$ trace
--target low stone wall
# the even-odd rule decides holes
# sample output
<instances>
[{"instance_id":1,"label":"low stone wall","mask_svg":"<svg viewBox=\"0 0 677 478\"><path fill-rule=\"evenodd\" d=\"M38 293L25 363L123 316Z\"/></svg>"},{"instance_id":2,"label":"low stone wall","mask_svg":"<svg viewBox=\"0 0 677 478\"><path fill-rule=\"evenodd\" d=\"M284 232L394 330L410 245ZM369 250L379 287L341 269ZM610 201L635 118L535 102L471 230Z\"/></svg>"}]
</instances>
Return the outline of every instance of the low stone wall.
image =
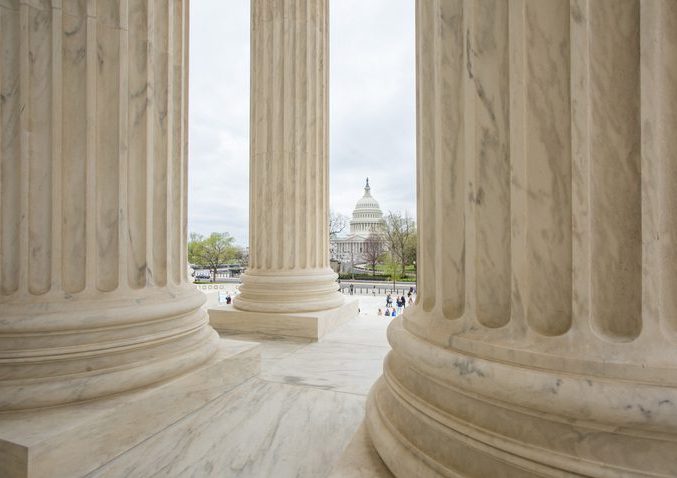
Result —
<instances>
[{"instance_id":1,"label":"low stone wall","mask_svg":"<svg viewBox=\"0 0 677 478\"><path fill-rule=\"evenodd\" d=\"M195 284L195 287L199 290L203 292L225 291L232 290L236 287L231 283L215 283L213 284Z\"/></svg>"}]
</instances>

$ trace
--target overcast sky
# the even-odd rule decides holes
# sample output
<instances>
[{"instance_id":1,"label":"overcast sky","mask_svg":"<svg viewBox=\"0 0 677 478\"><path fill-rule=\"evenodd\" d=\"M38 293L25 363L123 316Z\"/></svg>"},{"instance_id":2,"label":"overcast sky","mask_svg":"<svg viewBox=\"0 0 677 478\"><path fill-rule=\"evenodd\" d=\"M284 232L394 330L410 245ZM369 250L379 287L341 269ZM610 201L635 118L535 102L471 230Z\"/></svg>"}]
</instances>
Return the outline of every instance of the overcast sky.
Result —
<instances>
[{"instance_id":1,"label":"overcast sky","mask_svg":"<svg viewBox=\"0 0 677 478\"><path fill-rule=\"evenodd\" d=\"M330 208L348 216L362 194L365 177L369 176L373 194L385 213L389 210L415 213L415 103L414 0L330 0ZM189 231L207 234L214 231L231 233L242 246L248 242L249 51L249 0L196 0L191 2L190 77Z\"/></svg>"}]
</instances>

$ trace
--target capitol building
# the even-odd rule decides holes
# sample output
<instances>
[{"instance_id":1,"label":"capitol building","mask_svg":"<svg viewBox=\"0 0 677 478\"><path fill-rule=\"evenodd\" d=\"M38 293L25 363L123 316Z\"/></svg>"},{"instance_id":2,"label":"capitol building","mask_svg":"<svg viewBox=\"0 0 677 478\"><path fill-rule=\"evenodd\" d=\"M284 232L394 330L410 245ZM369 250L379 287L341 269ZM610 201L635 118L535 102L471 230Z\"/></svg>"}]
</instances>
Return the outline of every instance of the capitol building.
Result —
<instances>
[{"instance_id":1,"label":"capitol building","mask_svg":"<svg viewBox=\"0 0 677 478\"><path fill-rule=\"evenodd\" d=\"M365 262L364 251L365 253L365 243L372 234L383 235L384 222L383 215L378 202L371 194L371 188L369 184L369 180L367 177L363 195L357 202L352 214L350 222L350 231L348 235L331 238L331 246L330 248L332 259L341 263L358 264Z\"/></svg>"}]
</instances>

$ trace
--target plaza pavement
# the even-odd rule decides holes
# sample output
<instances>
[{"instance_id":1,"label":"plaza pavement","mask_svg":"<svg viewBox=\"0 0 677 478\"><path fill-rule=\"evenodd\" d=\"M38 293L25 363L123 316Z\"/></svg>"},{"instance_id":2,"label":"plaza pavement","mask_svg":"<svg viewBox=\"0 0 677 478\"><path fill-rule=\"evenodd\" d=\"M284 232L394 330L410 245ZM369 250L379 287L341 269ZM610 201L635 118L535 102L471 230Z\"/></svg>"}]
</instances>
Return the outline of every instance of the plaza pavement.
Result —
<instances>
[{"instance_id":1,"label":"plaza pavement","mask_svg":"<svg viewBox=\"0 0 677 478\"><path fill-rule=\"evenodd\" d=\"M260 373L243 384L208 403L191 419L171 425L178 441L173 449L166 451L166 442L147 440L126 454L124 462L111 462L90 476L109 476L148 477L171 476L194 477L283 478L288 477L313 478L328 477L363 420L367 393L374 382L382 373L382 362L390 349L385 333L391 317L377 316L377 309L385 305L385 297L355 295L360 301L360 315L315 342L258 335L222 335L227 338L259 342L262 360ZM156 461L149 469L143 456L160 453L166 457L161 468ZM138 464L130 468L130 460ZM208 300L214 303L215 294Z\"/></svg>"}]
</instances>

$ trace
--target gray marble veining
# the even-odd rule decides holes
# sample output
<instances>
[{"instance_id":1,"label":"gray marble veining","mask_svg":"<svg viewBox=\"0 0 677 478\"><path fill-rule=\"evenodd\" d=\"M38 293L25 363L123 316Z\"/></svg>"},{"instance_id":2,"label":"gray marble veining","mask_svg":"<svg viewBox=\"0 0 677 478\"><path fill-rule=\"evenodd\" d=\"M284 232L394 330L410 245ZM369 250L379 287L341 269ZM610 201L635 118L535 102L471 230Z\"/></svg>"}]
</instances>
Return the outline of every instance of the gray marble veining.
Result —
<instances>
[{"instance_id":1,"label":"gray marble veining","mask_svg":"<svg viewBox=\"0 0 677 478\"><path fill-rule=\"evenodd\" d=\"M367 391L382 371L383 358L389 349L385 336L389 320L375 315L376 301L370 297L362 308L369 311L341 326L318 342L256 334L223 334L223 338L259 342L257 350L262 356L261 373L244 384L217 397L195 412L139 444L124 455L110 461L89 474L88 478L118 477L236 477L240 478L279 477L326 477L338 461L363 419Z\"/></svg>"},{"instance_id":2,"label":"gray marble veining","mask_svg":"<svg viewBox=\"0 0 677 478\"><path fill-rule=\"evenodd\" d=\"M171 427L161 434L146 441L125 455L124 459L115 460L87 476L93 478L125 476L129 478L166 477L280 477L315 477L326 476L341 454L363 417L365 398L359 396L268 382L258 379L253 379L241 387L218 398L193 415Z\"/></svg>"},{"instance_id":3,"label":"gray marble veining","mask_svg":"<svg viewBox=\"0 0 677 478\"><path fill-rule=\"evenodd\" d=\"M270 367L261 371L261 377L265 380L290 384L310 386L323 389L357 394L366 395L374 381L382 372L383 359L390 349L386 347L361 345L326 341L309 345L281 359Z\"/></svg>"}]
</instances>

